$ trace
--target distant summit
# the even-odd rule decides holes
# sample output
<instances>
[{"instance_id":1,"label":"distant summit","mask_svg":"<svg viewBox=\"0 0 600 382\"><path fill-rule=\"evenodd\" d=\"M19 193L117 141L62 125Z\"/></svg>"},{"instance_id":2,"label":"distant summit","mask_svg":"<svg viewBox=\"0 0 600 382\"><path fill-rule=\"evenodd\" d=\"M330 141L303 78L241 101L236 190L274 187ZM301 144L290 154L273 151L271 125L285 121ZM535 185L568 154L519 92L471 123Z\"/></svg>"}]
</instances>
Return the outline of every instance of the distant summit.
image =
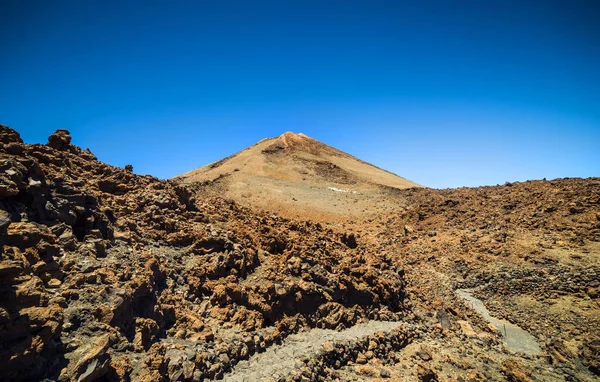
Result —
<instances>
[{"instance_id":1,"label":"distant summit","mask_svg":"<svg viewBox=\"0 0 600 382\"><path fill-rule=\"evenodd\" d=\"M301 133L297 134L290 132L286 132L280 136L270 140L274 140L268 147L263 150L263 153L272 153L280 150L301 151L309 152L314 155L320 155L327 152L331 153L334 151L338 151L324 144Z\"/></svg>"},{"instance_id":2,"label":"distant summit","mask_svg":"<svg viewBox=\"0 0 600 382\"><path fill-rule=\"evenodd\" d=\"M264 139L253 145L235 154L218 161L173 178L184 183L202 183L205 189L209 189L246 205L303 216L318 213L352 216L375 211L379 201L384 202L384 197L394 189L402 189L422 186L361 160L301 133L287 132L277 137Z\"/></svg>"}]
</instances>

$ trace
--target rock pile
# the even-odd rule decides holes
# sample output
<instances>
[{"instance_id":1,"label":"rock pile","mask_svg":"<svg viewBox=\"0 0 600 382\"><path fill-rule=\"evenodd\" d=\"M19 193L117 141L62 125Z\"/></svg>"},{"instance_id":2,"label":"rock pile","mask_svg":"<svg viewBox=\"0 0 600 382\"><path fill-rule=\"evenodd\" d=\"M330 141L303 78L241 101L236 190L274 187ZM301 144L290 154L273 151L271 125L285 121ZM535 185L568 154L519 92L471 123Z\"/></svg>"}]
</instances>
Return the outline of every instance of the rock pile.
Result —
<instances>
[{"instance_id":1,"label":"rock pile","mask_svg":"<svg viewBox=\"0 0 600 382\"><path fill-rule=\"evenodd\" d=\"M406 346L415 336L414 330L405 327L396 329L388 333L378 332L357 342L350 341L331 343L326 343L321 354L314 358L304 360L292 374L281 380L297 381L312 380L335 380L339 378L337 370L350 363L363 365L374 359L378 359L386 363L394 362L390 355ZM389 374L385 368L371 368L367 374L372 377L388 378ZM367 366L363 366L363 371L367 370Z\"/></svg>"}]
</instances>

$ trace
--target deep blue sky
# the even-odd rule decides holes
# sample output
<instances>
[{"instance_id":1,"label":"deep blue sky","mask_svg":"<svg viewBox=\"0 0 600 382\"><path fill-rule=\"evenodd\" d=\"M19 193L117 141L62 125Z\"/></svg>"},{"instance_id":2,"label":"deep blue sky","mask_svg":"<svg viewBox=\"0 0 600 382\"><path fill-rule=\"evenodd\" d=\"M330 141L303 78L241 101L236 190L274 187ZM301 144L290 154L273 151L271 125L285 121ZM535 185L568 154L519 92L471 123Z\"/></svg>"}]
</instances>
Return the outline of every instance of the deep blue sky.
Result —
<instances>
[{"instance_id":1,"label":"deep blue sky","mask_svg":"<svg viewBox=\"0 0 600 382\"><path fill-rule=\"evenodd\" d=\"M552 0L526 1L460 0L420 1L310 1L54 1L0 0L2 31L0 35L0 122L18 130L26 142L44 142L57 127L70 129L75 144L90 148L101 160L119 166L132 163L136 172L167 178L225 157L263 138L289 131L301 132L421 184L433 187L473 186L539 178L600 176L600 1Z\"/></svg>"}]
</instances>

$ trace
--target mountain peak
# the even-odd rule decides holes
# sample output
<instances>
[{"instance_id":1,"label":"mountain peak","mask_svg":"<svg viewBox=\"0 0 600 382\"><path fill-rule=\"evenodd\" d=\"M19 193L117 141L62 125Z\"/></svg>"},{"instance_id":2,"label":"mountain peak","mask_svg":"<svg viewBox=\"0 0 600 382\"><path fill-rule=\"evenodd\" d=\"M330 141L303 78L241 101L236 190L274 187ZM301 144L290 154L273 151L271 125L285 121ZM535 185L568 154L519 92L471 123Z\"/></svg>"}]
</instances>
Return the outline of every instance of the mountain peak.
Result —
<instances>
[{"instance_id":1,"label":"mountain peak","mask_svg":"<svg viewBox=\"0 0 600 382\"><path fill-rule=\"evenodd\" d=\"M291 139L298 138L307 138L309 137L302 133L296 133L289 131L286 132L279 136L279 138L293 138Z\"/></svg>"},{"instance_id":2,"label":"mountain peak","mask_svg":"<svg viewBox=\"0 0 600 382\"><path fill-rule=\"evenodd\" d=\"M278 137L265 140L271 142L271 144L263 150L263 154L274 153L282 150L286 150L299 148L301 149L314 151L315 149L314 145L322 144L316 140L313 139L301 133L297 134L289 131L284 133Z\"/></svg>"},{"instance_id":3,"label":"mountain peak","mask_svg":"<svg viewBox=\"0 0 600 382\"><path fill-rule=\"evenodd\" d=\"M292 146L296 143L304 142L309 139L312 140L312 139L301 133L298 133L298 134L288 131L279 136L276 140L288 146Z\"/></svg>"},{"instance_id":4,"label":"mountain peak","mask_svg":"<svg viewBox=\"0 0 600 382\"><path fill-rule=\"evenodd\" d=\"M362 215L380 207L373 204L373 199L381 199L394 188L399 189L421 186L370 164L303 134L288 131L277 137L265 139L235 154L221 160L178 176L176 180L185 183L202 183L206 192L214 191L218 195L228 197L241 203L292 215L305 217L302 213L315 213L345 215Z\"/></svg>"}]
</instances>

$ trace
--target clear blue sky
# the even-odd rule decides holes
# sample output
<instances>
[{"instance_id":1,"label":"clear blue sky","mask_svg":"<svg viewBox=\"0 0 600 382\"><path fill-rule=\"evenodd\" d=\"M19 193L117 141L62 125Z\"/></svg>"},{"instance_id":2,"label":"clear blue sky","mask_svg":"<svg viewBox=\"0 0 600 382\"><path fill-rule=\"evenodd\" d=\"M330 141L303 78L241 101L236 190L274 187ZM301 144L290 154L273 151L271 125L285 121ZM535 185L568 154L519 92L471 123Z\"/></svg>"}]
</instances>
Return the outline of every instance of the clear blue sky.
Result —
<instances>
[{"instance_id":1,"label":"clear blue sky","mask_svg":"<svg viewBox=\"0 0 600 382\"><path fill-rule=\"evenodd\" d=\"M0 38L0 122L18 130L26 142L44 142L57 127L70 129L75 144L90 148L101 160L119 166L133 164L135 172L167 178L225 157L259 140L288 131L301 132L421 184L437 188L493 184L537 178L600 176L600 1L554 0L325 1L140 1L56 1L0 0L2 31Z\"/></svg>"}]
</instances>

